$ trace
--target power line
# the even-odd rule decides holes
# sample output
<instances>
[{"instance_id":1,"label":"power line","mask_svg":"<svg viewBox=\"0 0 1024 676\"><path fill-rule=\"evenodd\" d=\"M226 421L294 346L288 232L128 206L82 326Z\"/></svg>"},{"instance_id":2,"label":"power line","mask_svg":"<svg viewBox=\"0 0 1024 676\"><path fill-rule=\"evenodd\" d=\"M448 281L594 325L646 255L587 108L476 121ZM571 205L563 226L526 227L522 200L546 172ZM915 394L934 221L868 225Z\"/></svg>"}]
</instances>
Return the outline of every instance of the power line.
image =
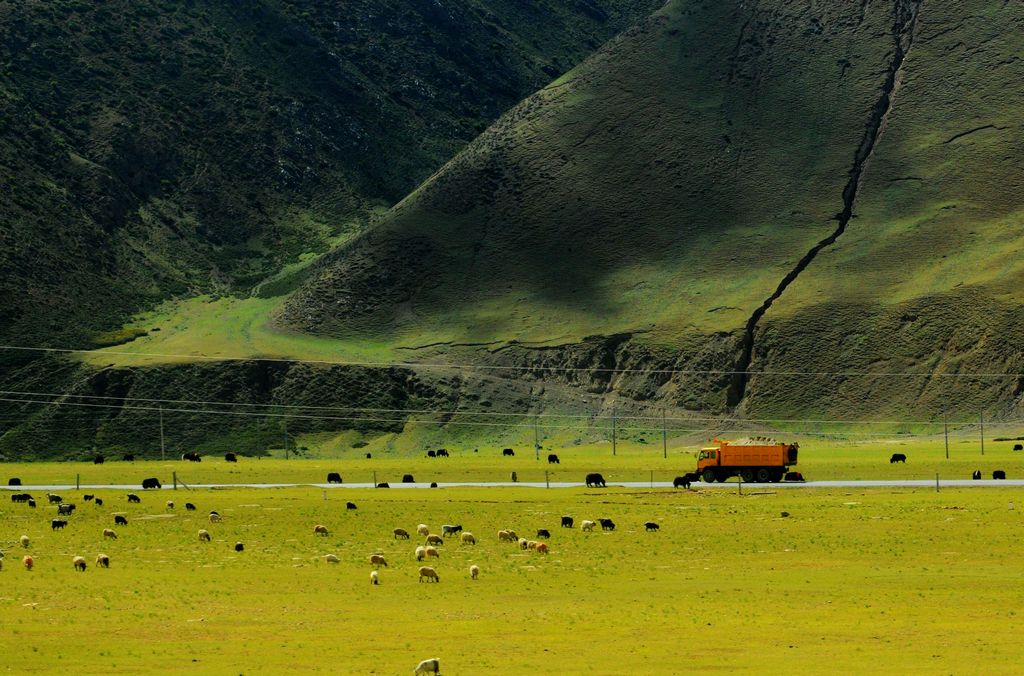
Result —
<instances>
[{"instance_id":1,"label":"power line","mask_svg":"<svg viewBox=\"0 0 1024 676\"><path fill-rule=\"evenodd\" d=\"M548 418L598 420L627 420L656 422L662 420L663 416L623 415L618 414L528 413L488 411L417 409L360 407L225 401L153 398L65 393L55 393L9 390L0 390L0 394L25 397L43 397L87 399L93 400L166 404L183 404L195 406L259 407L270 409L342 411L357 412L479 416L498 416L522 418ZM704 416L664 416L665 420L691 422L789 424L894 425L938 425L941 421L900 419L880 420L817 419L813 418L745 418ZM989 426L1011 426L1024 424L1024 419L1000 422L989 422ZM58 405L66 402L48 400L47 404Z\"/></svg>"},{"instance_id":2,"label":"power line","mask_svg":"<svg viewBox=\"0 0 1024 676\"><path fill-rule=\"evenodd\" d=\"M0 345L0 350L29 351L70 354L95 354L140 357L152 357L190 361L253 361L375 368L428 368L470 370L543 372L670 375L722 375L830 377L901 377L1004 379L1009 378L1024 378L1024 373L981 372L977 373L906 372L828 371L801 371L685 369L654 369L545 366L533 366L407 362L365 362L253 356L211 356L205 355L120 351L105 349L74 349Z\"/></svg>"}]
</instances>

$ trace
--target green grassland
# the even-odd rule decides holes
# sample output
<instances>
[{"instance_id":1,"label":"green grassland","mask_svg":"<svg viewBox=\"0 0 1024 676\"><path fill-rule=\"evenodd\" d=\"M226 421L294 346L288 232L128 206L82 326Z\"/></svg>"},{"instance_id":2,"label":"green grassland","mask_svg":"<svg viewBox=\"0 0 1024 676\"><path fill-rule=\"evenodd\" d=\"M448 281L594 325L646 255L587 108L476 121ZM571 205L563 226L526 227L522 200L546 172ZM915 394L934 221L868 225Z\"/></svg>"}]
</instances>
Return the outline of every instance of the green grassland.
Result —
<instances>
[{"instance_id":1,"label":"green grassland","mask_svg":"<svg viewBox=\"0 0 1024 676\"><path fill-rule=\"evenodd\" d=\"M695 468L698 449L712 445L710 441L684 443L674 438L664 450L659 440L643 443L618 441L614 453L610 441L593 442L570 446L546 445L537 455L530 444L514 445L515 457L503 457L502 446L487 445L476 448L448 445L450 458L427 458L422 446L411 446L401 435L381 435L367 440L366 446L339 445L336 436L311 435L297 439L304 449L300 454L273 447L266 457L241 457L237 463L227 463L221 456L207 455L201 463L170 459L127 462L111 457L100 466L89 462L52 462L4 463L2 479L17 475L25 485L70 485L141 484L142 478L155 477L169 487L177 477L178 484L253 484L272 483L323 484L329 472L339 472L346 484L400 483L404 474L412 474L418 483L509 482L512 471L520 482L582 482L587 472L600 471L609 482L666 482ZM983 456L979 438L967 432L950 436L948 460L943 436L888 438L854 441L835 441L787 436L801 445L798 469L810 481L887 479L892 480L967 480L979 468L987 480L995 469L1004 470L1009 478L1024 478L1024 453L1011 451L1014 444L1023 442L986 440ZM893 452L908 455L908 463L889 464ZM547 454L557 453L560 463L548 464Z\"/></svg>"},{"instance_id":2,"label":"green grassland","mask_svg":"<svg viewBox=\"0 0 1024 676\"><path fill-rule=\"evenodd\" d=\"M64 495L79 504L65 531L49 530L53 508L0 504L0 542L6 554L0 577L0 615L5 666L20 672L133 673L143 672L270 673L299 670L341 673L408 673L420 659L438 656L444 673L475 674L523 670L535 673L677 673L681 670L824 673L1015 672L1020 668L1021 594L1018 545L1021 489L944 490L755 491L742 496L722 491L483 489L363 491L295 488L145 493L141 505L128 505L123 494L107 491L102 509L81 501L79 492ZM441 523L458 522L478 537L476 547L451 541L440 547L439 584L417 583L416 540L394 540L394 526L413 531L421 521L437 531ZM496 541L496 530L509 527L530 538L541 527L552 531L548 556ZM588 533L558 528L560 515L613 518L616 531ZM379 587L370 586L368 556L377 551L387 556ZM22 533L29 535L36 569L27 573L20 565ZM126 513L131 525L117 527L117 541L102 540L101 529L113 526L112 513ZM92 561L100 551L111 556L111 569L98 569ZM73 555L89 559L86 573L72 571ZM215 508L225 519L210 525L204 514ZM315 523L330 528L326 539L312 535ZM197 541L200 527L212 531L211 544ZM468 578L471 563L482 569L478 581ZM659 522L660 532L645 532L645 521ZM196 513L182 510L186 499L198 505ZM340 557L339 565L324 562L328 552ZM357 502L357 511L345 511L345 500Z\"/></svg>"}]
</instances>

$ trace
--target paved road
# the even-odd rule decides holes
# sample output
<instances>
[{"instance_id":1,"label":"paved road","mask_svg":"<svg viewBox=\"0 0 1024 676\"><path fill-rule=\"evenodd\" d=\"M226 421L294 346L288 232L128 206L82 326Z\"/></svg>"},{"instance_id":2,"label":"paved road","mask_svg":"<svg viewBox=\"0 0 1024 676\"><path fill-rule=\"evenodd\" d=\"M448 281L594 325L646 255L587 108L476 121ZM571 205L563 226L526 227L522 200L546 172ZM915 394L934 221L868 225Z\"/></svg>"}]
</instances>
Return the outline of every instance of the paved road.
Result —
<instances>
[{"instance_id":1,"label":"paved road","mask_svg":"<svg viewBox=\"0 0 1024 676\"><path fill-rule=\"evenodd\" d=\"M866 480L787 482L763 484L751 483L743 484L743 490L837 488L924 488L935 487L937 481L933 480ZM192 489L265 488L311 487L325 489L358 489L375 488L372 483L329 484L275 483L240 483L236 484L187 484ZM577 488L586 486L581 482L517 482L438 482L438 488L465 487L488 487ZM940 480L940 487L976 488L989 487L1024 487L1024 480ZM55 484L49 485L5 486L1 487L14 492L75 490L75 484ZM609 482L607 488L652 488L669 489L673 487L671 482ZM81 484L80 490L118 490L141 491L140 484ZM737 482L707 484L700 482L693 484L693 488L713 490L740 490ZM402 489L425 489L431 486L427 483L392 483L389 488ZM161 490L172 490L174 486L164 485Z\"/></svg>"}]
</instances>

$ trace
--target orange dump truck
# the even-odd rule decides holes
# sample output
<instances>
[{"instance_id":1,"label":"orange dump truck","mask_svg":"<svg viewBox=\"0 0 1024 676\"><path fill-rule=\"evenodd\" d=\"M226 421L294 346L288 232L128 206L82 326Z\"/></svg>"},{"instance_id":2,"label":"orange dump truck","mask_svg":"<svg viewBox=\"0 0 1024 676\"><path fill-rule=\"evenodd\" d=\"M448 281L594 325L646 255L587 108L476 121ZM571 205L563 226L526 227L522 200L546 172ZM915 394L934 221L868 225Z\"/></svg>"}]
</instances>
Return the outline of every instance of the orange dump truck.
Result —
<instances>
[{"instance_id":1,"label":"orange dump truck","mask_svg":"<svg viewBox=\"0 0 1024 676\"><path fill-rule=\"evenodd\" d=\"M696 472L704 482L724 481L733 476L740 476L744 482L779 482L791 466L797 464L798 445L777 442L771 439L761 438L754 438L737 441L725 441L715 440L716 446L702 449L699 454Z\"/></svg>"}]
</instances>

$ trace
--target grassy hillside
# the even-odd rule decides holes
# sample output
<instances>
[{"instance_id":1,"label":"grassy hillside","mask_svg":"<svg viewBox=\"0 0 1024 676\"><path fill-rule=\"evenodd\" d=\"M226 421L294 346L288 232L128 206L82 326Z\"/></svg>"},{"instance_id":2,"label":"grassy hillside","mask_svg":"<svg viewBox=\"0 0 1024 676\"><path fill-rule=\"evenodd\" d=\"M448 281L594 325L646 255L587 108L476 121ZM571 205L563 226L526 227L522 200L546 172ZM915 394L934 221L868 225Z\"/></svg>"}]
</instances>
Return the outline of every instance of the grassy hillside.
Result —
<instances>
[{"instance_id":1,"label":"grassy hillside","mask_svg":"<svg viewBox=\"0 0 1024 676\"><path fill-rule=\"evenodd\" d=\"M1024 45L1005 36L1024 27L1024 13L1019 6L971 2L953 6L924 4L882 136L864 174L856 218L842 238L809 267L766 317L753 367L757 369L818 371L839 369L868 375L844 378L801 378L801 385L778 378L754 387L750 405L762 410L898 413L916 409L938 415L944 408L963 411L1016 412L1023 389L1019 377L964 377L970 373L1013 374L1024 372L1024 341L1021 337L1024 233L1024 171L1018 159L1024 152L1024 127L1017 112L1024 104L1024 91L1006 84L1024 80ZM914 372L919 376L895 378L878 374Z\"/></svg>"},{"instance_id":2,"label":"grassy hillside","mask_svg":"<svg viewBox=\"0 0 1024 676\"><path fill-rule=\"evenodd\" d=\"M160 298L249 288L307 252L322 252L359 229L372 209L395 203L515 102L576 63L611 36L656 5L653 0L590 0L578 3L511 3L489 0L411 3L393 0L213 2L32 0L0 3L0 289L0 340L21 344L84 342L99 330L119 326L127 314ZM111 334L96 340L115 342L123 337Z\"/></svg>"},{"instance_id":3,"label":"grassy hillside","mask_svg":"<svg viewBox=\"0 0 1024 676\"><path fill-rule=\"evenodd\" d=\"M606 47L595 57L518 106L388 214L381 224L334 252L279 313L277 326L337 338L409 341L424 332L434 341L487 345L477 358L502 360L526 346L573 344L590 335L624 336L610 364L732 370L931 372L936 363L972 370L1019 371L1016 298L1020 169L1015 160L1022 133L1014 112L1019 107L1020 45L1002 35L1024 19L1019 6L978 4L973 14L911 2L815 4L785 1L754 6L677 1ZM935 415L943 408L994 408L1004 415L1019 393L1015 383L953 381L928 393L920 377L837 381L807 377L697 378L682 376L654 381L644 391L685 404L781 413L817 411L856 416L893 409ZM893 329L902 323L917 323L899 342L891 359Z\"/></svg>"}]
</instances>

